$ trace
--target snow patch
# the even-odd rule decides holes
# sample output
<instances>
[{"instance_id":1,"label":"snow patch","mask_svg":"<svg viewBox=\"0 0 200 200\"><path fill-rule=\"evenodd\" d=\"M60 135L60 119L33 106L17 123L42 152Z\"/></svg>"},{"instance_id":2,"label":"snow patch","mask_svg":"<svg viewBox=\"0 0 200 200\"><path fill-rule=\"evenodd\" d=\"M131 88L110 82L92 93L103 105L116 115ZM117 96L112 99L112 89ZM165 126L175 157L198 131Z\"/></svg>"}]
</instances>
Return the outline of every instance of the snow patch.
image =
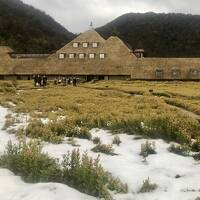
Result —
<instances>
[{"instance_id":1,"label":"snow patch","mask_svg":"<svg viewBox=\"0 0 200 200\"><path fill-rule=\"evenodd\" d=\"M141 144L146 142L146 139L138 139L134 136L123 134L119 134L120 139L122 142L119 146L113 145L116 154L119 154L115 156L106 155L101 153L100 161L104 168L110 172L115 176L120 178L123 182L128 184L129 188L129 194L113 194L114 200L175 200L179 199L184 200L193 200L199 196L200 196L200 164L191 157L185 157L168 152L167 148L171 145L161 140L148 140L156 143L156 150L157 154L147 156L147 162L144 162L142 157L140 156ZM65 185L53 183L37 184L25 184L20 178L15 176L9 171L4 169L0 169L0 200L58 200L62 199L79 200L83 199L88 200L97 199L86 195L85 195ZM54 144L44 143L43 151L48 153L51 157L62 159L63 154L66 154L67 152L77 148L67 143L69 138L65 138L64 142L58 145ZM114 136L108 131L96 129L92 129L91 133L93 137L100 137L103 144L112 144ZM92 141L75 138L75 139L80 146L79 148L81 153L88 152L89 155L95 158L99 155L90 150L95 146ZM158 189L151 193L140 194L138 191L141 187L144 180L149 177L152 183L156 183L158 185ZM5 146L9 140L16 142L17 141L14 135L9 135L7 132L0 130L0 155L5 151ZM8 110L0 107L0 129L3 127Z\"/></svg>"}]
</instances>

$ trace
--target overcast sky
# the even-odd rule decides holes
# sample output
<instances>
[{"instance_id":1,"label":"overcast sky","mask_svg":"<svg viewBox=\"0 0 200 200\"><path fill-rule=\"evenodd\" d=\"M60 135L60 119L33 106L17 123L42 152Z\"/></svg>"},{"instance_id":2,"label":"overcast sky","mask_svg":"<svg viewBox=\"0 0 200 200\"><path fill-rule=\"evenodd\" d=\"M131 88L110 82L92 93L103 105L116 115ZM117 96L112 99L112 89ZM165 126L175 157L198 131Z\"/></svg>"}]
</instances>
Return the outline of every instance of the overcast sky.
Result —
<instances>
[{"instance_id":1,"label":"overcast sky","mask_svg":"<svg viewBox=\"0 0 200 200\"><path fill-rule=\"evenodd\" d=\"M123 14L130 12L147 12L151 11L156 12L179 12L196 14L200 14L200 0L22 0L22 1L42 10L53 17L57 21L70 31L76 33L82 32L88 29L90 22L93 21L94 27L102 26L117 17Z\"/></svg>"}]
</instances>

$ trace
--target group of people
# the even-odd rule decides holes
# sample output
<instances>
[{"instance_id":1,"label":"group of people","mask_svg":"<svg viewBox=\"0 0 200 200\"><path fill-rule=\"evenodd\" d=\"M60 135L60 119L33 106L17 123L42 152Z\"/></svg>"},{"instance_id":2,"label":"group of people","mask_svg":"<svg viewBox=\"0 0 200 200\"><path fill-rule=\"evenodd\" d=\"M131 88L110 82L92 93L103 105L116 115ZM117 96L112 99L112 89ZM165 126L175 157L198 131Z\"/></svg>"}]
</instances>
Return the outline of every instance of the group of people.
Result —
<instances>
[{"instance_id":1,"label":"group of people","mask_svg":"<svg viewBox=\"0 0 200 200\"><path fill-rule=\"evenodd\" d=\"M54 84L57 85L64 85L62 86L72 85L76 87L78 83L79 84L80 83L80 79L76 77L73 76L68 78L69 77L63 76L65 77L59 77L54 79Z\"/></svg>"},{"instance_id":2,"label":"group of people","mask_svg":"<svg viewBox=\"0 0 200 200\"><path fill-rule=\"evenodd\" d=\"M46 75L34 75L33 79L34 77L34 84L36 88L38 86L41 87L43 86L44 88L47 84L47 80L48 82L47 77Z\"/></svg>"},{"instance_id":3,"label":"group of people","mask_svg":"<svg viewBox=\"0 0 200 200\"><path fill-rule=\"evenodd\" d=\"M70 77L65 77L67 76L59 77L61 76L54 78L54 84L57 85L64 85L62 86L72 85L76 87L80 82L80 79L74 76ZM47 86L48 82L47 76L45 75L35 75L33 76L34 82L35 87L43 87Z\"/></svg>"}]
</instances>

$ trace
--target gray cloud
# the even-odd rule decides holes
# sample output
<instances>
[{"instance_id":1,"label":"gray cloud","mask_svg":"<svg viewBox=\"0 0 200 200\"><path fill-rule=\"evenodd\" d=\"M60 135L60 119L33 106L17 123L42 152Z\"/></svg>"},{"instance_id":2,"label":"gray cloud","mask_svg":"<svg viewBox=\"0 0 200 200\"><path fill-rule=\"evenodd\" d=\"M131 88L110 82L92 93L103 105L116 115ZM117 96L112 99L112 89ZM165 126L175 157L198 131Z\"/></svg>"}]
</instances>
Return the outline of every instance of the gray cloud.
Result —
<instances>
[{"instance_id":1,"label":"gray cloud","mask_svg":"<svg viewBox=\"0 0 200 200\"><path fill-rule=\"evenodd\" d=\"M93 21L95 27L101 26L119 16L125 13L132 12L147 12L151 11L156 12L178 12L198 14L200 13L200 0L23 0L23 2L27 3L36 7L44 11L51 16L65 27L70 31L78 33L87 30L91 21Z\"/></svg>"}]
</instances>

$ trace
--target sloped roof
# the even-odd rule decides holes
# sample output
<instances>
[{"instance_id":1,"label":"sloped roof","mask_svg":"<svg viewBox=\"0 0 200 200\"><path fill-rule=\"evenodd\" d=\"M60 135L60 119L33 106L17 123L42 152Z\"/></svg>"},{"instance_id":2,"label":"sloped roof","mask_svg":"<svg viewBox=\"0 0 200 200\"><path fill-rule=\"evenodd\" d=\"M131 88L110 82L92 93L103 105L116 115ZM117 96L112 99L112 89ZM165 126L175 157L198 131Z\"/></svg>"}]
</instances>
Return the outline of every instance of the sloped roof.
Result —
<instances>
[{"instance_id":1,"label":"sloped roof","mask_svg":"<svg viewBox=\"0 0 200 200\"><path fill-rule=\"evenodd\" d=\"M90 30L89 30L81 34L69 43L57 51L57 53L62 52L64 52L69 49L70 45L72 48L72 43L76 42L80 43L81 42L93 42L104 43L105 41L105 39L98 34L94 29Z\"/></svg>"},{"instance_id":2,"label":"sloped roof","mask_svg":"<svg viewBox=\"0 0 200 200\"><path fill-rule=\"evenodd\" d=\"M112 49L116 48L119 49L119 47L121 51L132 52L125 44L119 37L115 36L112 36L108 38L106 42L106 45L108 45L112 47Z\"/></svg>"},{"instance_id":3,"label":"sloped roof","mask_svg":"<svg viewBox=\"0 0 200 200\"><path fill-rule=\"evenodd\" d=\"M88 42L103 42L106 40L101 36L100 35L100 34L93 29L92 29L90 30L89 30L81 34L76 38L72 41L75 42L75 41L80 42L85 42L83 41Z\"/></svg>"},{"instance_id":4,"label":"sloped roof","mask_svg":"<svg viewBox=\"0 0 200 200\"><path fill-rule=\"evenodd\" d=\"M0 54L10 53L14 52L13 49L12 49L8 46L0 46Z\"/></svg>"}]
</instances>

